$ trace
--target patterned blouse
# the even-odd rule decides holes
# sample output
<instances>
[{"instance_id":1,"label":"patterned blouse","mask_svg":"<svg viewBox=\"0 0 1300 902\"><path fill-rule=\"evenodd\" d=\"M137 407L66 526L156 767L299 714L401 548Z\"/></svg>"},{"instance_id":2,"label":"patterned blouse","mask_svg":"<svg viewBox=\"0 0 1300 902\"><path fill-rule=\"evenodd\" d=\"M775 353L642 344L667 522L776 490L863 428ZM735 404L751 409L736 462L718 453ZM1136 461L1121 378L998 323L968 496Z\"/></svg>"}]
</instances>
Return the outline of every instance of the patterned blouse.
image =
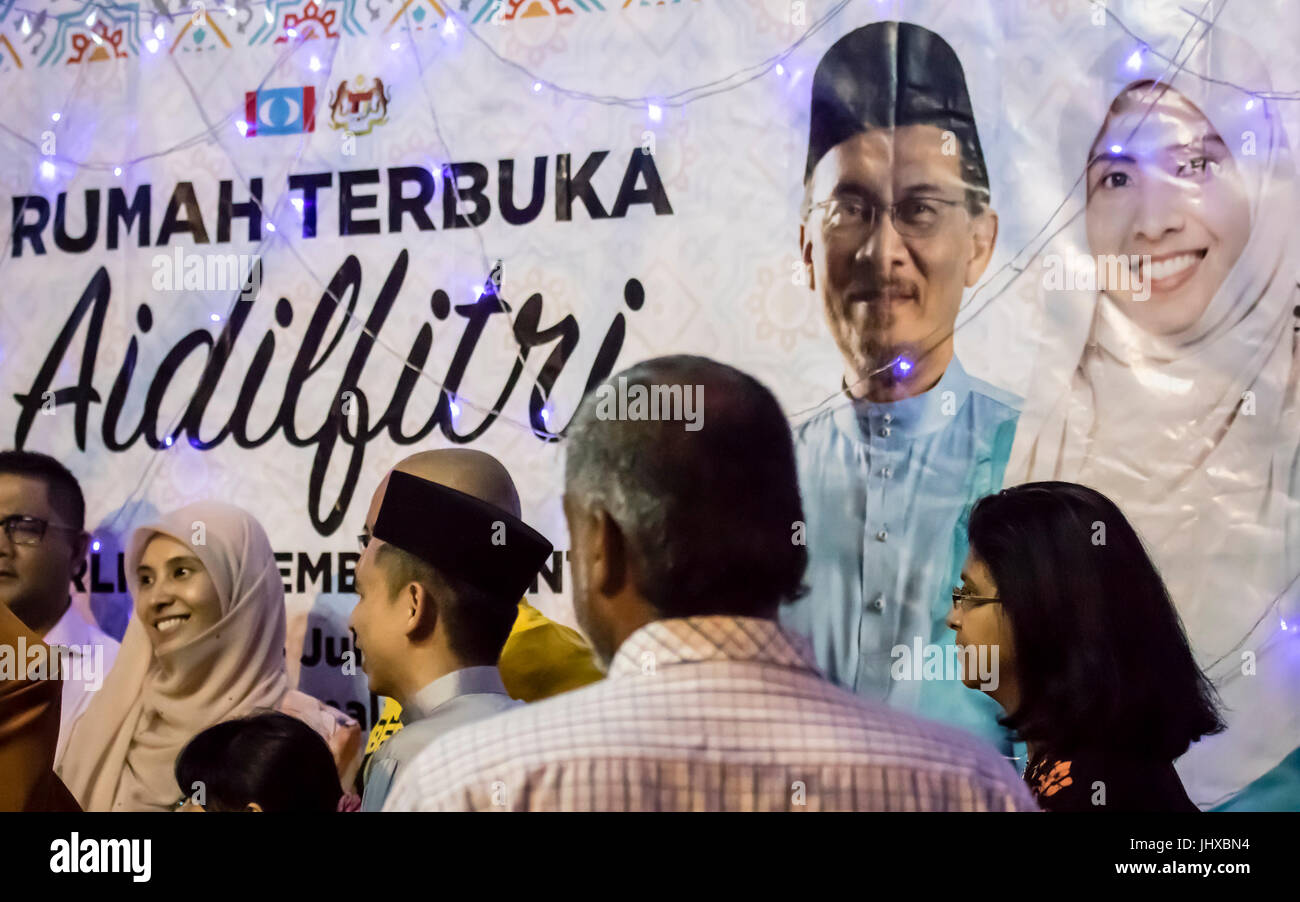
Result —
<instances>
[{"instance_id":1,"label":"patterned blouse","mask_svg":"<svg viewBox=\"0 0 1300 902\"><path fill-rule=\"evenodd\" d=\"M1098 751L1088 751L1078 754L1039 753L1032 758L1024 774L1024 778L1040 807L1048 812L1067 811L1181 811L1194 812L1199 810L1189 799L1171 762L1157 762L1133 759Z\"/></svg>"}]
</instances>

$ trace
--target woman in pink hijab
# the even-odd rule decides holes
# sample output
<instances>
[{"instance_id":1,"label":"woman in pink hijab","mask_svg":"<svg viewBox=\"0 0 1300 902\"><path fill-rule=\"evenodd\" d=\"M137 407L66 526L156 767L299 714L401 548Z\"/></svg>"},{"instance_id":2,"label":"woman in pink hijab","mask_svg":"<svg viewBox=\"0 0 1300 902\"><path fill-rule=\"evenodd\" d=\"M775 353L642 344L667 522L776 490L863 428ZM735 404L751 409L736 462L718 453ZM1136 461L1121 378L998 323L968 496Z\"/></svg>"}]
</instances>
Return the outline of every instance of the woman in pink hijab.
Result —
<instances>
[{"instance_id":1,"label":"woman in pink hijab","mask_svg":"<svg viewBox=\"0 0 1300 902\"><path fill-rule=\"evenodd\" d=\"M207 501L191 504L135 531L127 550L126 570L135 604L118 660L70 737L59 774L85 810L169 810L192 789L177 786L173 767L179 751L198 733L214 724L261 710L279 710L303 720L326 739L346 786L354 774L360 750L360 728L354 719L288 686L285 657L285 616L283 588L269 540L258 521L244 510L224 503Z\"/></svg>"}]
</instances>

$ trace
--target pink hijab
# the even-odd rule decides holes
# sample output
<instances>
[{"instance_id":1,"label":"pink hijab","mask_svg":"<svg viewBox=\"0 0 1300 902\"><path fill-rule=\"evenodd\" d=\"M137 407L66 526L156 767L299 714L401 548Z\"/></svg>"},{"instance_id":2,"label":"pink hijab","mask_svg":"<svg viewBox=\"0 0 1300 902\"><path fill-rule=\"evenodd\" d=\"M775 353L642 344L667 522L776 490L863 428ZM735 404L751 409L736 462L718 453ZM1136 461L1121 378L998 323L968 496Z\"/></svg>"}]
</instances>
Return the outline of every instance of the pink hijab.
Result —
<instances>
[{"instance_id":1,"label":"pink hijab","mask_svg":"<svg viewBox=\"0 0 1300 902\"><path fill-rule=\"evenodd\" d=\"M85 810L168 810L184 794L173 778L174 761L185 744L199 732L216 723L278 705L289 689L285 661L285 617L283 588L269 540L258 521L246 511L225 503L203 501L185 507L135 531L127 549L126 572L134 598L139 592L137 569L150 540L159 533L189 546L207 570L220 599L222 618L202 635L162 656L156 655L144 627L133 612L116 663L70 737L59 774Z\"/></svg>"}]
</instances>

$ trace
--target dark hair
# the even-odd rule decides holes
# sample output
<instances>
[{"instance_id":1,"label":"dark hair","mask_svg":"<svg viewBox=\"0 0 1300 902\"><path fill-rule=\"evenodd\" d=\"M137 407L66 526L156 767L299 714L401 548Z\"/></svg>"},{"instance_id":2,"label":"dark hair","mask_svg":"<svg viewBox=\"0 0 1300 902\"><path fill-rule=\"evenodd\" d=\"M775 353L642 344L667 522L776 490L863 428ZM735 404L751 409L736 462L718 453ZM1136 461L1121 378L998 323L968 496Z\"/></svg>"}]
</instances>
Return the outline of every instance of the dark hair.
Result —
<instances>
[{"instance_id":1,"label":"dark hair","mask_svg":"<svg viewBox=\"0 0 1300 902\"><path fill-rule=\"evenodd\" d=\"M608 379L585 397L567 431L566 492L585 503L598 502L619 526L640 566L638 592L666 617L701 615L771 616L779 604L801 596L808 551L795 532L803 520L791 430L777 400L760 382L736 369L702 357L682 355L651 359ZM696 389L702 420L694 432L678 419L607 419L600 415L602 391L606 399L625 381L628 392L634 386Z\"/></svg>"},{"instance_id":2,"label":"dark hair","mask_svg":"<svg viewBox=\"0 0 1300 902\"><path fill-rule=\"evenodd\" d=\"M386 576L390 592L395 594L412 581L422 584L434 599L441 628L445 630L450 649L466 665L496 665L518 615L519 598L501 598L462 579L446 575L425 561L396 546L386 543L380 546L378 557Z\"/></svg>"},{"instance_id":3,"label":"dark hair","mask_svg":"<svg viewBox=\"0 0 1300 902\"><path fill-rule=\"evenodd\" d=\"M58 460L43 453L20 450L2 450L0 454L0 474L9 474L40 479L45 483L50 504L66 522L67 526L74 527L79 531L84 530L85 512L85 502L81 488L75 476Z\"/></svg>"},{"instance_id":4,"label":"dark hair","mask_svg":"<svg viewBox=\"0 0 1300 902\"><path fill-rule=\"evenodd\" d=\"M1166 587L1136 532L1113 502L1093 489L1067 482L1037 482L1014 487L980 500L970 513L969 532L972 552L988 566L1011 626L1020 696L1018 709L1002 721L1024 739L1063 754L1092 750L1172 762L1200 737L1224 730L1214 689L1196 663Z\"/></svg>"},{"instance_id":5,"label":"dark hair","mask_svg":"<svg viewBox=\"0 0 1300 902\"><path fill-rule=\"evenodd\" d=\"M181 751L174 768L176 781L188 798L195 794L194 784L202 784L204 809L211 811L241 811L254 801L266 812L335 812L343 793L332 754L323 738L299 719L279 712L265 712L239 719L221 722L200 732Z\"/></svg>"}]
</instances>

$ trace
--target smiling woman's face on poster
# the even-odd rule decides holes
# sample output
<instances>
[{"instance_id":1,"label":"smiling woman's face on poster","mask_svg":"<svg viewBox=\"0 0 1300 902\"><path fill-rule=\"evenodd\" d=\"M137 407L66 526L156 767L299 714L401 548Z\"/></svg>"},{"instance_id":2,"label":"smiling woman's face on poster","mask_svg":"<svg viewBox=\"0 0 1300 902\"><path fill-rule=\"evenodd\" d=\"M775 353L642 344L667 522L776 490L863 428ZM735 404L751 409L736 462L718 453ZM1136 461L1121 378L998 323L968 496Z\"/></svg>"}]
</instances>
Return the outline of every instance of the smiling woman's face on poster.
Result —
<instances>
[{"instance_id":1,"label":"smiling woman's face on poster","mask_svg":"<svg viewBox=\"0 0 1300 902\"><path fill-rule=\"evenodd\" d=\"M1107 291L1122 312L1144 331L1157 335L1176 333L1192 326L1201 317L1244 249L1250 233L1250 207L1246 189L1234 159L1223 138L1195 105L1173 89L1147 82L1132 85L1116 97L1088 157L1086 224L1089 247L1094 255L1142 256L1143 264L1124 291L1113 286ZM1151 296L1143 301L1137 287L1149 285Z\"/></svg>"},{"instance_id":2,"label":"smiling woman's face on poster","mask_svg":"<svg viewBox=\"0 0 1300 902\"><path fill-rule=\"evenodd\" d=\"M1295 169L1284 119L1290 108L1276 102L1268 61L1247 41L1217 27L1208 39L1155 53L1123 36L1098 54L1063 106L1058 133L1064 183L1085 214L1061 241L1062 249L1087 248L1084 265L1096 268L1097 282L1044 297L1050 320L1030 408L1020 419L1007 482L1059 479L1088 486L1115 500L1149 548L1201 667L1213 682L1227 713L1228 730L1195 743L1176 763L1180 778L1202 807L1258 805L1256 780L1280 781L1300 800L1300 769L1284 779L1276 767L1296 750L1300 710L1290 695L1300 684L1294 632L1300 525L1300 412L1293 387L1300 382L1300 354L1293 338L1300 315ZM1260 657L1257 671L1240 667L1245 653ZM1116 261L1140 262L1135 274Z\"/></svg>"}]
</instances>

